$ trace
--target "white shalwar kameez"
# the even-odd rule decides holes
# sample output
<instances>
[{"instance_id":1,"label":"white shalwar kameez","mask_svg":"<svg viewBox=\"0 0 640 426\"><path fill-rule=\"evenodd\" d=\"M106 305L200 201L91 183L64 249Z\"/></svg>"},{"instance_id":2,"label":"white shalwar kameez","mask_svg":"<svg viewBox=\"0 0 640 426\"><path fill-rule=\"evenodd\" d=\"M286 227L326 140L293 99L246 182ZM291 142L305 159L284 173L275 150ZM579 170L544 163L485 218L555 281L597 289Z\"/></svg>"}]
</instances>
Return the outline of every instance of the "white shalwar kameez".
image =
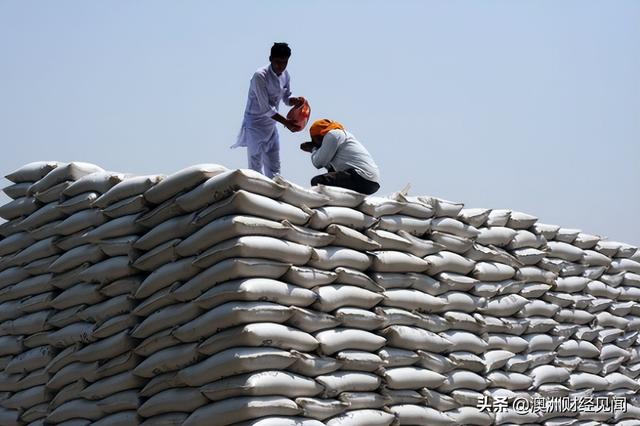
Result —
<instances>
[{"instance_id":1,"label":"white shalwar kameez","mask_svg":"<svg viewBox=\"0 0 640 426\"><path fill-rule=\"evenodd\" d=\"M280 174L279 136L276 127L276 121L270 117L278 113L278 107L281 99L286 105L290 105L289 100L291 95L289 74L286 70L278 77L273 70L270 64L257 70L251 80L244 117L237 141L231 148L246 146L248 157L248 167L269 177Z\"/></svg>"}]
</instances>

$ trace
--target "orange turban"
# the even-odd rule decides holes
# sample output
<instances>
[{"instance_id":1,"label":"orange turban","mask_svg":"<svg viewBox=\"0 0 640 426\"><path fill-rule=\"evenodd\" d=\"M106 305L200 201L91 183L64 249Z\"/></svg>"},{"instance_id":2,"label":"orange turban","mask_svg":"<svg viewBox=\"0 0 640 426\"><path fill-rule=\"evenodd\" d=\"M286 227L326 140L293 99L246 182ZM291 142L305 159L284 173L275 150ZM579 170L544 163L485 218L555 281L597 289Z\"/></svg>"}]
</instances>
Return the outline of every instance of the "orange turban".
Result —
<instances>
[{"instance_id":1,"label":"orange turban","mask_svg":"<svg viewBox=\"0 0 640 426\"><path fill-rule=\"evenodd\" d=\"M341 123L327 119L321 119L315 121L310 128L310 134L312 138L318 136L323 136L330 131L335 129L339 129L344 130L344 126Z\"/></svg>"}]
</instances>

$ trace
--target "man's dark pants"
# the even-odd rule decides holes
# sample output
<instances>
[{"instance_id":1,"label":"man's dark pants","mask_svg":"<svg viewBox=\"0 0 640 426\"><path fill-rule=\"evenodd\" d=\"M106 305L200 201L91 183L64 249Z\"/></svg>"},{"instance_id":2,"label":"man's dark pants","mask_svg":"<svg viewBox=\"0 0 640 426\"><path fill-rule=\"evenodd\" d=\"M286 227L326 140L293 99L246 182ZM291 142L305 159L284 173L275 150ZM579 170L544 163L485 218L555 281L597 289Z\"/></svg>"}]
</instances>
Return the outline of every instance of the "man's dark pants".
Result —
<instances>
[{"instance_id":1,"label":"man's dark pants","mask_svg":"<svg viewBox=\"0 0 640 426\"><path fill-rule=\"evenodd\" d=\"M331 171L327 173L313 177L311 181L311 186L320 184L330 186L335 186L353 190L368 195L375 193L381 186L377 183L366 179L356 172L354 168L343 171Z\"/></svg>"}]
</instances>

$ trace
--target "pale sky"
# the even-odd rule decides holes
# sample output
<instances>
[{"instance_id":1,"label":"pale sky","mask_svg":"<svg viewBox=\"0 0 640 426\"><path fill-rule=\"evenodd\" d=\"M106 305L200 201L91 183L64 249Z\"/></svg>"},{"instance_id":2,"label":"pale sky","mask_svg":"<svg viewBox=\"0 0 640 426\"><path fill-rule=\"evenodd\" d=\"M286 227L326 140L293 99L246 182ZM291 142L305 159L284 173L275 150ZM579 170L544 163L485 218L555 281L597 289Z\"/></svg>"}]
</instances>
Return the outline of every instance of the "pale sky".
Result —
<instances>
[{"instance_id":1,"label":"pale sky","mask_svg":"<svg viewBox=\"0 0 640 426\"><path fill-rule=\"evenodd\" d=\"M412 195L432 195L465 203L467 207L509 208L538 216L542 221L640 245L640 24L640 1L250 1L42 1L0 0L0 171L3 175L28 162L39 160L89 161L111 170L141 174L170 173L192 164L211 162L234 168L246 167L246 150L230 148L239 130L251 74L266 63L273 41L287 41L294 50L289 65L294 95L308 98L313 117L340 120L371 152L381 169L382 185L379 195L387 195L411 183ZM283 176L305 186L316 171L298 144L308 138L308 132L292 134L280 126Z\"/></svg>"}]
</instances>

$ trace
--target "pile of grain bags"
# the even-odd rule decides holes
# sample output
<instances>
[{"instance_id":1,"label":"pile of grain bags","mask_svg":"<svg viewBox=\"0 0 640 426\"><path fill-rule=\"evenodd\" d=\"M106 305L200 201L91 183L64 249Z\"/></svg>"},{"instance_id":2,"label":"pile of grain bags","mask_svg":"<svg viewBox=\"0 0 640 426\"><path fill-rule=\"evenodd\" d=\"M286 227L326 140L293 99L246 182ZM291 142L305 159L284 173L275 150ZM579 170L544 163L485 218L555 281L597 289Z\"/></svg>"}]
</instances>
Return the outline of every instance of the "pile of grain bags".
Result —
<instances>
[{"instance_id":1,"label":"pile of grain bags","mask_svg":"<svg viewBox=\"0 0 640 426\"><path fill-rule=\"evenodd\" d=\"M78 424L112 424L125 421L135 425L139 401L138 390L143 382L131 373L140 360L132 353L135 343L129 332L138 319L130 313L134 306L133 292L139 285L142 275L131 264L138 254L132 245L145 228L135 222L147 208L140 194L161 180L161 176L134 177L106 171L92 164L43 162L29 164L6 176L12 183L4 192L15 200L0 208L0 214L4 219L0 253L2 257L2 334L8 345L5 353L3 391L8 392L2 402L4 424L13 424L74 421Z\"/></svg>"},{"instance_id":2,"label":"pile of grain bags","mask_svg":"<svg viewBox=\"0 0 640 426\"><path fill-rule=\"evenodd\" d=\"M344 426L348 425L561 424L631 424L638 419L637 377L640 373L639 320L640 259L636 248L575 230L537 223L537 217L509 210L464 209L462 203L398 193L388 198L367 196L343 189L319 186L309 190L282 179L271 180L255 172L212 165L196 165L167 176L126 176L81 163L39 163L26 166L7 176L14 184L4 190L14 201L0 208L7 223L0 225L0 296L1 341L0 423L136 424ZM536 406L536 400L564 397L605 399L626 398L628 410L581 411ZM525 415L512 407L516 399L530 404Z\"/></svg>"},{"instance_id":3,"label":"pile of grain bags","mask_svg":"<svg viewBox=\"0 0 640 426\"><path fill-rule=\"evenodd\" d=\"M147 424L229 424L267 415L297 416L302 411L290 397L316 395L322 388L312 380L283 370L299 359L298 351L313 351L318 343L311 335L283 325L296 308L303 308L315 302L316 296L311 290L278 281L293 265L305 265L311 255L311 244L332 238L328 235L304 231L295 226L306 223L310 215L302 209L274 199L295 193L259 174L248 171L222 171L204 182L181 183L175 174L164 181L176 180L176 190L162 197L156 214L165 219L137 241L135 247L146 252L137 262L142 267L142 261L153 270L134 294L140 303L134 312L142 318L132 335L143 340L134 351L146 357L133 373L150 380L140 394L146 399L138 411ZM320 195L309 192L309 196L324 200ZM159 185L149 196L163 188ZM274 422L285 421L275 417Z\"/></svg>"},{"instance_id":4,"label":"pile of grain bags","mask_svg":"<svg viewBox=\"0 0 640 426\"><path fill-rule=\"evenodd\" d=\"M8 221L1 225L0 260L0 316L3 321L0 325L3 374L1 382L3 397L0 424L11 424L38 421L46 417L52 393L46 385L53 375L46 367L58 355L58 349L49 343L49 334L54 327L48 320L56 313L51 303L59 293L56 284L64 280L51 271L51 266L63 256L65 250L56 244L62 235L59 230L70 215L69 204L62 203L62 193L76 181L86 175L103 172L99 167L84 163L65 164L54 162L39 162L26 165L7 176L13 184L3 190L13 200L0 208L0 216Z\"/></svg>"}]
</instances>

